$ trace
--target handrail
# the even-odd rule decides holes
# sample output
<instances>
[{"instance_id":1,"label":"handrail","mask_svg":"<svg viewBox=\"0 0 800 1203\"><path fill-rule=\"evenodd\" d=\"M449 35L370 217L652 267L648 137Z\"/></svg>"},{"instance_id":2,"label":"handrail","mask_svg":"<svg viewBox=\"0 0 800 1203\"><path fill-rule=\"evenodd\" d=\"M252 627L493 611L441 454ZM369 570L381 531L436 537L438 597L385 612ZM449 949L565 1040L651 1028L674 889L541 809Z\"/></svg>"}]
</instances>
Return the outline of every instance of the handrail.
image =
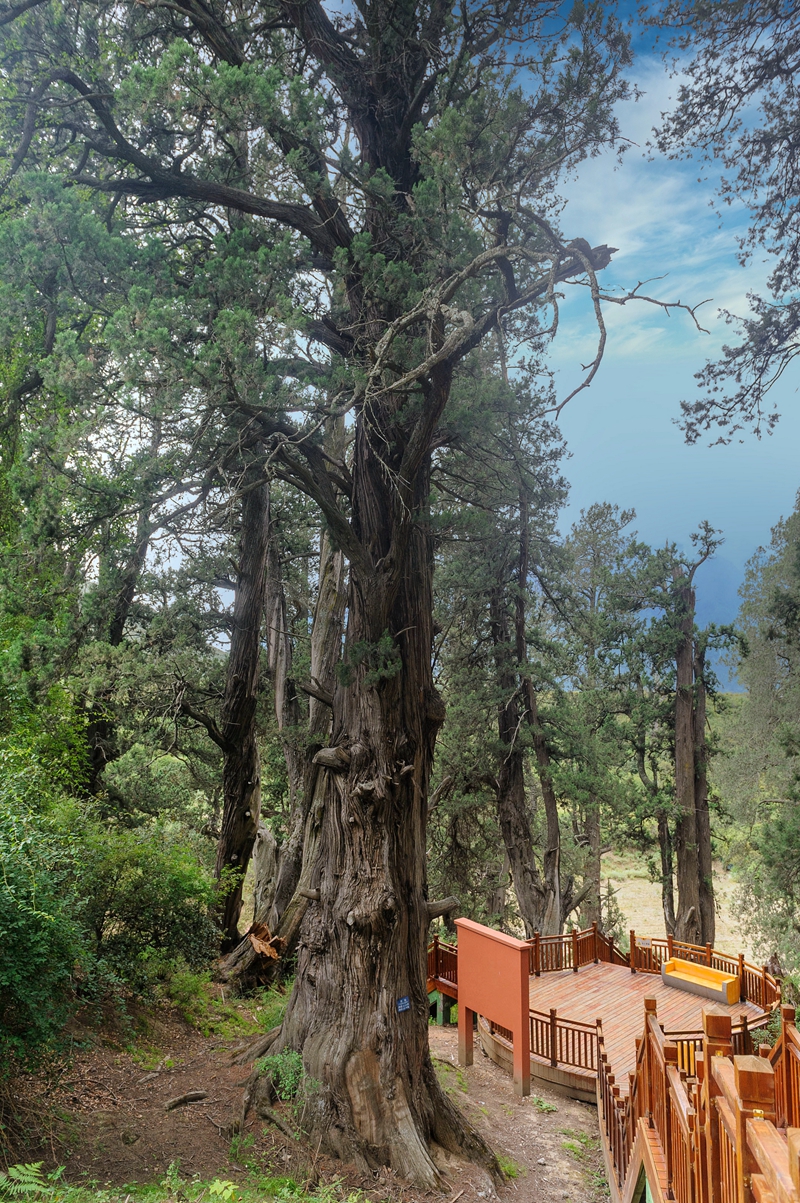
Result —
<instances>
[{"instance_id":1,"label":"handrail","mask_svg":"<svg viewBox=\"0 0 800 1203\"><path fill-rule=\"evenodd\" d=\"M782 1035L769 1056L735 1055L730 1016L710 1007L704 1010L704 1032L697 1058L697 1076L688 1076L676 1063L676 1046L658 1025L654 1000L647 1000L643 1037L637 1041L637 1056L628 1099L622 1101L605 1049L601 1024L598 1028L599 1061L598 1088L601 1136L613 1181L612 1198L629 1198L643 1164L655 1197L683 1203L751 1203L768 1199L780 1203L800 1203L800 1133L791 1122L786 1137L776 1127L782 1123L778 1071L791 1056L796 1062L800 1084L800 1041L793 1008L781 1007Z\"/></svg>"}]
</instances>

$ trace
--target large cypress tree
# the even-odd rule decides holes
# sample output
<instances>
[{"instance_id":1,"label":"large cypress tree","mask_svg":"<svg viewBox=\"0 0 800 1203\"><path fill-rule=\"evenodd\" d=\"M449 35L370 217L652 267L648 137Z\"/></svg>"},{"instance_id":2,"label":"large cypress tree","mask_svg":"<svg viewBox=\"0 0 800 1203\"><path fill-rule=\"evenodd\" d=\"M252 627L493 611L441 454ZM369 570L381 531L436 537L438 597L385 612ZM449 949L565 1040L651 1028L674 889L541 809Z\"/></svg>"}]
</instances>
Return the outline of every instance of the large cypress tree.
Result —
<instances>
[{"instance_id":1,"label":"large cypress tree","mask_svg":"<svg viewBox=\"0 0 800 1203\"><path fill-rule=\"evenodd\" d=\"M424 948L428 919L425 858L427 797L434 742L445 713L432 676L432 544L428 512L432 451L442 439L454 380L486 337L498 331L524 374L515 346L546 341L564 283L586 284L600 313L598 275L612 252L556 231L558 173L617 137L612 107L625 92L626 40L603 4L575 5L567 19L553 3L397 4L365 2L337 13L319 3L175 0L165 3L32 1L0 20L9 195L21 206L43 182L79 192L110 227L160 253L152 278L131 291L113 319L116 362L129 362L124 388L137 397L137 377L166 379L205 448L207 478L220 479L255 461L314 500L335 546L349 561L345 665L332 697L332 746L318 755L325 774L314 898L303 923L296 984L277 1047L297 1048L322 1091L315 1119L330 1148L374 1166L386 1162L424 1187L439 1180L427 1143L489 1155L439 1089L428 1054ZM330 456L323 439L325 420L345 414L353 442L347 457ZM84 371L92 372L91 330L82 329Z\"/></svg>"}]
</instances>

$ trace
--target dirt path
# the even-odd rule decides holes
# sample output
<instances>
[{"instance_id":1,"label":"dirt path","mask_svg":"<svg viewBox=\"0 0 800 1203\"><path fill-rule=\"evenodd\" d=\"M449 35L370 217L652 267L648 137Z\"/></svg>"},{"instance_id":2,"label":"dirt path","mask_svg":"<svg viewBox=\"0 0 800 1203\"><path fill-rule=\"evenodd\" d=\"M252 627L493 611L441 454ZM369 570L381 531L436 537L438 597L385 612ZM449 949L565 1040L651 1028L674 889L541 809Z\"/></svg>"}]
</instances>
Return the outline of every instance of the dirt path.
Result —
<instances>
[{"instance_id":1,"label":"dirt path","mask_svg":"<svg viewBox=\"0 0 800 1203\"><path fill-rule=\"evenodd\" d=\"M185 1179L292 1180L301 1185L338 1181L337 1193L344 1199L355 1189L376 1203L414 1203L421 1198L442 1200L442 1195L422 1195L388 1172L370 1176L315 1153L303 1139L293 1139L251 1114L243 1134L231 1136L230 1122L238 1115L250 1066L231 1063L236 1042L205 1037L175 1015L159 1024L157 1050L139 1051L107 1046L80 1051L56 1080L30 1079L20 1089L37 1092L48 1103L49 1129L31 1158L44 1157L48 1166L65 1165L65 1181L104 1188L164 1180L177 1173ZM546 1093L521 1101L512 1094L511 1080L476 1048L476 1063L464 1071L457 1066L457 1029L430 1027L431 1050L444 1089L497 1151L508 1180L498 1194L503 1203L553 1203L564 1200L586 1203L607 1197L597 1140L596 1109ZM448 1179L447 1202L476 1203L498 1197L486 1172L437 1150L436 1158ZM166 1111L167 1102L191 1091L205 1091L206 1098Z\"/></svg>"},{"instance_id":2,"label":"dirt path","mask_svg":"<svg viewBox=\"0 0 800 1203\"><path fill-rule=\"evenodd\" d=\"M474 1065L463 1070L457 1066L457 1033L454 1027L430 1027L430 1049L445 1089L498 1153L505 1171L514 1175L500 1191L500 1197L510 1203L553 1203L564 1200L588 1203L608 1197L598 1140L597 1112L595 1107L561 1097L542 1088L528 1099L518 1099L512 1092L511 1079L481 1052L477 1040ZM455 1193L464 1190L460 1203L474 1203L492 1193L486 1182L476 1181L474 1169L451 1168L450 1174Z\"/></svg>"}]
</instances>

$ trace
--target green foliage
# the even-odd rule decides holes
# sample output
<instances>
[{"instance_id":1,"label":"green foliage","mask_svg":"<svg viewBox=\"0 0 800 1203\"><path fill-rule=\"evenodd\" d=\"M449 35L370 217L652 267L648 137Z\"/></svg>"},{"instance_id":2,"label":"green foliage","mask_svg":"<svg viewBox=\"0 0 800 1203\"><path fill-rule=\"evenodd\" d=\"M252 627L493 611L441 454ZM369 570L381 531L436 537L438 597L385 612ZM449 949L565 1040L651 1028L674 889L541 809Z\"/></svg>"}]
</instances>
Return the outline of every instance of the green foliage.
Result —
<instances>
[{"instance_id":1,"label":"green foliage","mask_svg":"<svg viewBox=\"0 0 800 1203\"><path fill-rule=\"evenodd\" d=\"M64 1024L73 1008L76 986L93 968L81 919L80 898L75 889L76 850L53 822L31 811L11 809L7 795L0 806L0 1064L8 1073L17 1057L33 1053L57 1041Z\"/></svg>"},{"instance_id":2,"label":"green foliage","mask_svg":"<svg viewBox=\"0 0 800 1203\"><path fill-rule=\"evenodd\" d=\"M95 954L136 989L144 989L155 978L167 976L171 969L184 961L192 970L207 965L218 945L218 934L209 914L216 892L209 872L200 864L187 842L185 831L173 824L158 822L143 828L121 829L95 823L84 826L81 842L81 890L85 927L93 934Z\"/></svg>"},{"instance_id":3,"label":"green foliage","mask_svg":"<svg viewBox=\"0 0 800 1203\"><path fill-rule=\"evenodd\" d=\"M400 651L394 639L388 631L384 631L377 642L356 641L348 648L345 660L337 666L337 674L342 685L347 686L353 684L358 668L364 668L363 681L366 687L376 687L381 681L393 679L401 669Z\"/></svg>"},{"instance_id":4,"label":"green foliage","mask_svg":"<svg viewBox=\"0 0 800 1203\"><path fill-rule=\"evenodd\" d=\"M259 1072L270 1078L279 1100L286 1102L294 1100L307 1080L301 1054L293 1050L285 1050L260 1059L258 1063Z\"/></svg>"},{"instance_id":5,"label":"green foliage","mask_svg":"<svg viewBox=\"0 0 800 1203\"><path fill-rule=\"evenodd\" d=\"M63 1166L50 1173L43 1173L43 1162L11 1165L7 1172L0 1172L0 1199L12 1200L17 1199L44 1200L52 1199L62 1193L59 1187L63 1171Z\"/></svg>"},{"instance_id":6,"label":"green foliage","mask_svg":"<svg viewBox=\"0 0 800 1203\"><path fill-rule=\"evenodd\" d=\"M285 1014L295 979L291 978L284 982L276 983L261 991L255 1004L255 1009L259 1025L266 1033L281 1024Z\"/></svg>"},{"instance_id":7,"label":"green foliage","mask_svg":"<svg viewBox=\"0 0 800 1203\"><path fill-rule=\"evenodd\" d=\"M27 1199L37 1203L126 1203L172 1203L179 1198L190 1203L211 1199L221 1203L261 1203L265 1200L275 1200L279 1203L364 1203L360 1192L344 1194L340 1180L324 1183L312 1190L307 1190L292 1177L267 1176L255 1165L250 1166L240 1182L218 1177L206 1181L195 1176L190 1179L181 1176L179 1163L173 1162L162 1180L155 1182L135 1182L116 1188L93 1185L81 1186L69 1184L63 1180L64 1166L59 1167L51 1173L43 1173L42 1163L11 1165L6 1173L0 1175L0 1200L9 1201Z\"/></svg>"}]
</instances>

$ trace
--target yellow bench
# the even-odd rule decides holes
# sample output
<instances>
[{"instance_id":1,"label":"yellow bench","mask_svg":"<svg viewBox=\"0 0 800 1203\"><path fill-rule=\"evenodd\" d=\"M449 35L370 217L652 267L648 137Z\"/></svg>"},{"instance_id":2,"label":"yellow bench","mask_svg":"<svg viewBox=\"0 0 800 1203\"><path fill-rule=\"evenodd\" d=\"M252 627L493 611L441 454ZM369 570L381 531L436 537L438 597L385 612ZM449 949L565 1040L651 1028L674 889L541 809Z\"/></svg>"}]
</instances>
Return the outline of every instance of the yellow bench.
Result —
<instances>
[{"instance_id":1,"label":"yellow bench","mask_svg":"<svg viewBox=\"0 0 800 1203\"><path fill-rule=\"evenodd\" d=\"M723 1003L734 1004L740 1001L740 984L738 976L678 958L672 958L662 963L661 970L662 982L666 985L687 991Z\"/></svg>"}]
</instances>

